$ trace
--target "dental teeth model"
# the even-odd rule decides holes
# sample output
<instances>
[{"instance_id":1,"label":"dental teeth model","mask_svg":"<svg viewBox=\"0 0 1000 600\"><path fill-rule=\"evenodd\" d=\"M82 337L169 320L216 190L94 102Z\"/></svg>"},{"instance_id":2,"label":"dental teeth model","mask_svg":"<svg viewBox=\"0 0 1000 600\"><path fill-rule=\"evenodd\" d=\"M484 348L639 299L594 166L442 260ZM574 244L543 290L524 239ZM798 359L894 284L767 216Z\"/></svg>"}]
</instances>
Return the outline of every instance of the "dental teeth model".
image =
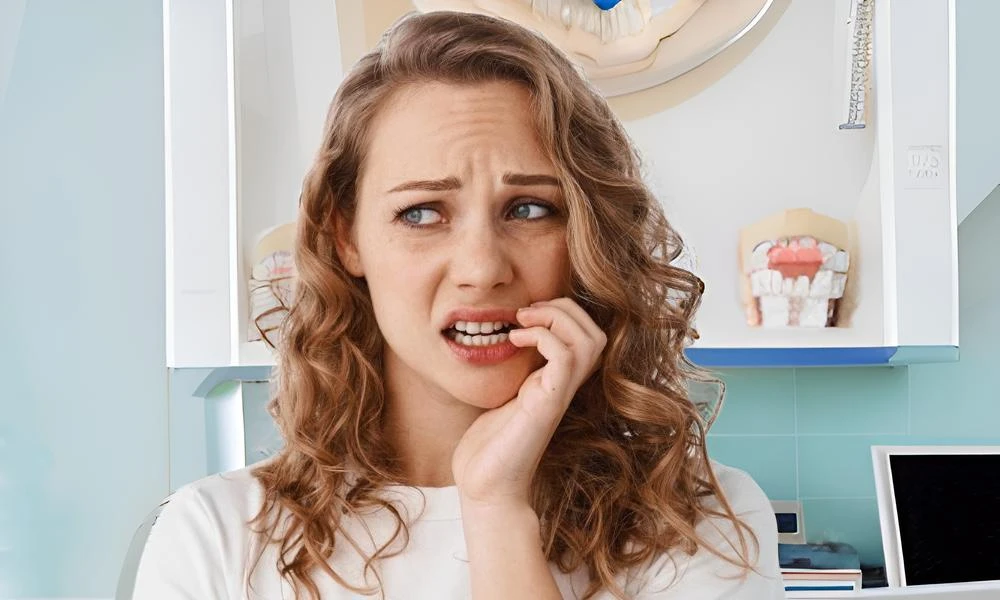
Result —
<instances>
[{"instance_id":1,"label":"dental teeth model","mask_svg":"<svg viewBox=\"0 0 1000 600\"><path fill-rule=\"evenodd\" d=\"M441 10L480 13L511 20L539 33L564 52L601 93L609 97L627 94L658 85L696 68L729 46L761 21L763 15L774 3L768 0L411 0L414 7L423 13Z\"/></svg>"},{"instance_id":2,"label":"dental teeth model","mask_svg":"<svg viewBox=\"0 0 1000 600\"><path fill-rule=\"evenodd\" d=\"M485 13L515 21L541 33L571 56L586 59L585 70L589 76L614 76L641 71L652 63L661 41L677 32L707 0L621 0L617 2L596 2L592 0L414 0L415 7L424 12L436 10L454 10Z\"/></svg>"},{"instance_id":3,"label":"dental teeth model","mask_svg":"<svg viewBox=\"0 0 1000 600\"><path fill-rule=\"evenodd\" d=\"M753 226L754 234L749 243L745 229L743 245L744 298L747 322L751 326L774 327L830 327L838 325L840 302L844 295L850 268L850 257L847 249L847 226L839 221L811 212L807 208L785 212Z\"/></svg>"},{"instance_id":4,"label":"dental teeth model","mask_svg":"<svg viewBox=\"0 0 1000 600\"><path fill-rule=\"evenodd\" d=\"M530 5L533 12L541 17L561 22L566 28L575 27L599 37L602 43L607 43L619 38L639 34L652 19L653 9L650 0L624 0L618 3L611 9L603 9L590 0L522 0ZM654 3L667 6L657 6L658 12L663 12L678 2L677 0Z\"/></svg>"},{"instance_id":5,"label":"dental teeth model","mask_svg":"<svg viewBox=\"0 0 1000 600\"><path fill-rule=\"evenodd\" d=\"M250 326L248 333L248 341L264 340L272 349L278 346L280 327L282 322L287 314L293 298L296 273L293 257L294 224L286 224L266 231L261 235L255 248L250 277L248 281Z\"/></svg>"}]
</instances>

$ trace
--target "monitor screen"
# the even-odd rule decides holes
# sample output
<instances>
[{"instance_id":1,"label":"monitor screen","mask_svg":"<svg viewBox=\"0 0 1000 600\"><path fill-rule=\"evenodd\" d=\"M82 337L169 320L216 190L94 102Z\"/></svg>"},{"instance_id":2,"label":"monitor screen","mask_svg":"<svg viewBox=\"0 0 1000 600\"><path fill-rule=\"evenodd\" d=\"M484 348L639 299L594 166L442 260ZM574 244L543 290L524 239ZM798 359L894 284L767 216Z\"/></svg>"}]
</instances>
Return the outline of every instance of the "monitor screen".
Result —
<instances>
[{"instance_id":1,"label":"monitor screen","mask_svg":"<svg viewBox=\"0 0 1000 600\"><path fill-rule=\"evenodd\" d=\"M996 454L889 454L889 467L905 584L912 585L981 581L1000 579L1000 448Z\"/></svg>"}]
</instances>

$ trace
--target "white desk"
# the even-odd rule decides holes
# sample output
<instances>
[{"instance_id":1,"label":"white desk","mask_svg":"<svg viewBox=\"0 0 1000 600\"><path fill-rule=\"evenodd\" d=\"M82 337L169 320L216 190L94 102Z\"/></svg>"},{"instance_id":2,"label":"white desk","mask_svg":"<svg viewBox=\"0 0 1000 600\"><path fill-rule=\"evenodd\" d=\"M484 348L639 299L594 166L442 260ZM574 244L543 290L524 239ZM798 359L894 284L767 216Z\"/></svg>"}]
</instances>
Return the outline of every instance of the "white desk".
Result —
<instances>
[{"instance_id":1,"label":"white desk","mask_svg":"<svg viewBox=\"0 0 1000 600\"><path fill-rule=\"evenodd\" d=\"M854 597L861 598L882 598L900 600L1000 600L1000 581L973 583L913 586L898 588L875 588L862 591Z\"/></svg>"}]
</instances>

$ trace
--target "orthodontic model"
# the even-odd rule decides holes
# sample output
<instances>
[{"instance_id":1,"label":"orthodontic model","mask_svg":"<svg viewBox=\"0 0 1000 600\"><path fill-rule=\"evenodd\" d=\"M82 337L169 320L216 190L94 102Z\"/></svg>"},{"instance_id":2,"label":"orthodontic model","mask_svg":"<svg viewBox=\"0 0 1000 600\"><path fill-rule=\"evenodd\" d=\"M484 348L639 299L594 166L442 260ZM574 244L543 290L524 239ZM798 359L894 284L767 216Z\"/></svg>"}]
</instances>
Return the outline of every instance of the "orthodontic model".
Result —
<instances>
[{"instance_id":1,"label":"orthodontic model","mask_svg":"<svg viewBox=\"0 0 1000 600\"><path fill-rule=\"evenodd\" d=\"M269 229L261 234L255 247L251 273L248 281L250 325L247 340L251 342L262 340L273 349L278 347L280 327L289 310L293 300L296 272L293 257L293 245L295 225L291 223Z\"/></svg>"},{"instance_id":2,"label":"orthodontic model","mask_svg":"<svg viewBox=\"0 0 1000 600\"><path fill-rule=\"evenodd\" d=\"M637 71L648 67L661 40L679 30L706 0L622 0L618 2L599 2L603 5L614 5L607 9L602 8L593 0L414 0L414 4L420 11L449 10L486 13L505 18L539 31L566 52L584 57L598 67L599 75L620 75ZM594 76L591 65L587 65L588 75Z\"/></svg>"},{"instance_id":3,"label":"orthodontic model","mask_svg":"<svg viewBox=\"0 0 1000 600\"><path fill-rule=\"evenodd\" d=\"M610 98L655 86L696 68L732 44L757 24L772 4L771 0L413 0L414 7L423 12L442 10L481 13L511 20L539 33L567 54L601 93Z\"/></svg>"},{"instance_id":4,"label":"orthodontic model","mask_svg":"<svg viewBox=\"0 0 1000 600\"><path fill-rule=\"evenodd\" d=\"M833 327L841 324L840 303L844 296L850 268L847 225L837 220L815 213L807 209L790 210L765 220L743 231L741 246L743 250L744 303L748 325L767 327Z\"/></svg>"},{"instance_id":5,"label":"orthodontic model","mask_svg":"<svg viewBox=\"0 0 1000 600\"><path fill-rule=\"evenodd\" d=\"M652 52L661 39L676 32L704 2L704 0L621 0L609 8L602 8L598 3L591 0L521 0L522 4L530 5L532 12L552 22L557 22L567 29L574 27L593 35L606 45L634 38L646 48L644 56Z\"/></svg>"}]
</instances>

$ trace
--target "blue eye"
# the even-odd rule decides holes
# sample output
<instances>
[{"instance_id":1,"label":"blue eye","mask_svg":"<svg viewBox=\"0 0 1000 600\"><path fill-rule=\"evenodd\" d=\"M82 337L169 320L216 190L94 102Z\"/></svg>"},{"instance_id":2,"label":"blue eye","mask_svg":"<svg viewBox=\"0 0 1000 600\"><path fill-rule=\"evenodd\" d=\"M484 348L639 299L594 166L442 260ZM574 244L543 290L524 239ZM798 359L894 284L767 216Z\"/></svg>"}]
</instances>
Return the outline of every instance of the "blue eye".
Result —
<instances>
[{"instance_id":1,"label":"blue eye","mask_svg":"<svg viewBox=\"0 0 1000 600\"><path fill-rule=\"evenodd\" d=\"M528 202L517 205L510 211L514 217L518 219L530 220L539 219L547 216L552 212L550 208L544 204Z\"/></svg>"},{"instance_id":2,"label":"blue eye","mask_svg":"<svg viewBox=\"0 0 1000 600\"><path fill-rule=\"evenodd\" d=\"M402 210L398 216L403 220L405 224L412 226L430 225L441 221L440 215L436 210L424 207L415 207Z\"/></svg>"}]
</instances>

